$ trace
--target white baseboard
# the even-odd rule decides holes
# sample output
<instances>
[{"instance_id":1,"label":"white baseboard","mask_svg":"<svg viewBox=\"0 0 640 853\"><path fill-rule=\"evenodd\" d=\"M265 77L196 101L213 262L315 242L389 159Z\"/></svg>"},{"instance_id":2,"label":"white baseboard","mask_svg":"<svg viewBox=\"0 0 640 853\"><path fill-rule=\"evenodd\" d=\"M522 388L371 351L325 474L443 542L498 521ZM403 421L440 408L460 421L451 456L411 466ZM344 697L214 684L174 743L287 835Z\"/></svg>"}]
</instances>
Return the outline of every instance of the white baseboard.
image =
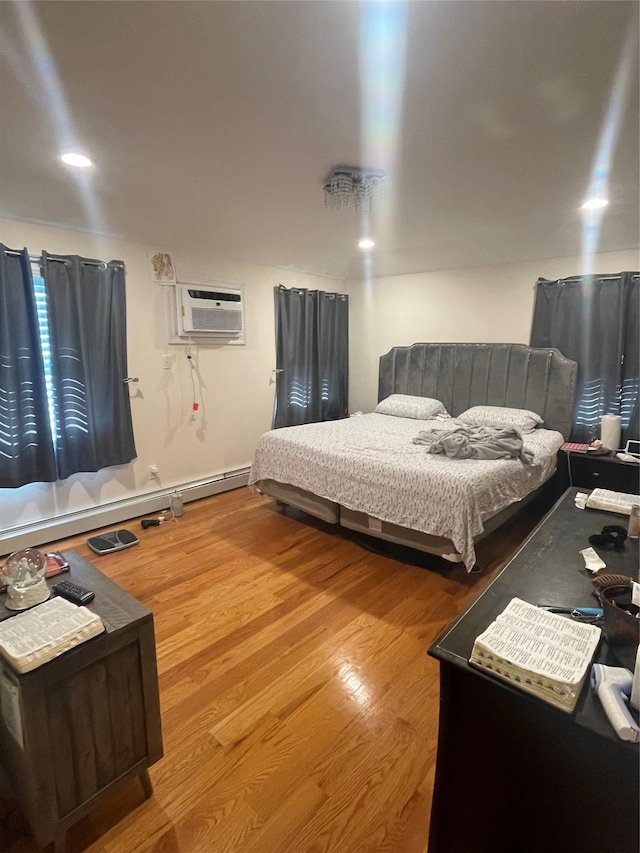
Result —
<instances>
[{"instance_id":1,"label":"white baseboard","mask_svg":"<svg viewBox=\"0 0 640 853\"><path fill-rule=\"evenodd\" d=\"M239 469L209 480L187 484L111 503L100 507L88 509L62 515L48 521L14 527L3 532L0 551L3 555L26 548L92 531L168 508L170 495L176 491L181 492L184 503L245 486L248 482L249 469Z\"/></svg>"}]
</instances>

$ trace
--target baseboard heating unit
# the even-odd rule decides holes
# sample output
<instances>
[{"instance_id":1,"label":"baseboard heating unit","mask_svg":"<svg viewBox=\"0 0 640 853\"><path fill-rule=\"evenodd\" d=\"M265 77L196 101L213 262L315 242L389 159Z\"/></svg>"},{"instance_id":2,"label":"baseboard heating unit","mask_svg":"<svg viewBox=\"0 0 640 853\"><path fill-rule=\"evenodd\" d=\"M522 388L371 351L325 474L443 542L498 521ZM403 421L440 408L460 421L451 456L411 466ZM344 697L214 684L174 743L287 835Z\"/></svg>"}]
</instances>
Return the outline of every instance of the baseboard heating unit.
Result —
<instances>
[{"instance_id":1,"label":"baseboard heating unit","mask_svg":"<svg viewBox=\"0 0 640 853\"><path fill-rule=\"evenodd\" d=\"M57 516L52 520L18 526L2 531L0 535L0 554L5 555L24 548L54 541L123 522L144 515L158 512L169 507L170 495L177 490L181 492L183 501L188 502L245 486L248 482L250 468L243 468L220 475L208 480L184 484L177 484L172 487L95 507Z\"/></svg>"}]
</instances>

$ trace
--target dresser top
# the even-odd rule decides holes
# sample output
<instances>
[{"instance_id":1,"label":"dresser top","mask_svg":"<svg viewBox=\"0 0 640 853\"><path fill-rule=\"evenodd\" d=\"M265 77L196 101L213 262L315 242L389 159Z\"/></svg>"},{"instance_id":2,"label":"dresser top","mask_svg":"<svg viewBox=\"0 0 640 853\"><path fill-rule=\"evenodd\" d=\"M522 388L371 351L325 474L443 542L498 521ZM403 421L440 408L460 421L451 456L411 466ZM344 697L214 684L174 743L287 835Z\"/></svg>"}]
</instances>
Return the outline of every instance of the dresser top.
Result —
<instances>
[{"instance_id":1,"label":"dresser top","mask_svg":"<svg viewBox=\"0 0 640 853\"><path fill-rule=\"evenodd\" d=\"M600 533L604 525L618 524L627 528L628 517L595 510L578 510L574 504L574 496L579 489L570 487L525 541L504 568L475 600L442 632L429 649L429 654L449 664L470 670L482 677L468 662L476 638L504 609L513 597L518 597L531 603L567 606L599 606L593 594L592 575L586 570L580 551L589 546L589 535ZM627 539L623 551L598 550L607 565L607 572L637 578L639 561L638 540ZM576 721L591 729L617 740L600 707L594 700L590 690L584 688L576 712ZM622 665L609 648L604 635L594 660L614 666ZM518 689L502 684L503 689Z\"/></svg>"}]
</instances>

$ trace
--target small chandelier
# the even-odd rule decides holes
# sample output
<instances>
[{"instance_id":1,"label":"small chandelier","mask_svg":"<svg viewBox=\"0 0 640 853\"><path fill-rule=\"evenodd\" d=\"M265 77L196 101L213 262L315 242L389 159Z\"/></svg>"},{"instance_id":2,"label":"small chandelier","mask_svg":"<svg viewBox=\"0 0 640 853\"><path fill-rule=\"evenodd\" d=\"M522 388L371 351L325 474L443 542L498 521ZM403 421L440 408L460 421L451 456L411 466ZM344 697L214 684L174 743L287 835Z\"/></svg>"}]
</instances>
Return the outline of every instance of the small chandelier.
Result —
<instances>
[{"instance_id":1,"label":"small chandelier","mask_svg":"<svg viewBox=\"0 0 640 853\"><path fill-rule=\"evenodd\" d=\"M385 177L384 173L366 170L358 167L342 166L333 169L324 185L324 205L338 210L347 207L351 202L357 213L370 213L373 201L380 195L381 189L380 185Z\"/></svg>"}]
</instances>

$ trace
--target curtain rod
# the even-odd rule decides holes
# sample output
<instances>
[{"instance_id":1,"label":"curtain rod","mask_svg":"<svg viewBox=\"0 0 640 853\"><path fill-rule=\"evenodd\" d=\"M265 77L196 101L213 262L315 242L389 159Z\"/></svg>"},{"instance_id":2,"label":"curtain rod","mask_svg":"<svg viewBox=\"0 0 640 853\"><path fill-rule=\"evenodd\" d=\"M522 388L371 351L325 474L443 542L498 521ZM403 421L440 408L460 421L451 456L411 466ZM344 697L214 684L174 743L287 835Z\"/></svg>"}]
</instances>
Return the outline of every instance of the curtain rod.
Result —
<instances>
[{"instance_id":1,"label":"curtain rod","mask_svg":"<svg viewBox=\"0 0 640 853\"><path fill-rule=\"evenodd\" d=\"M324 291L317 289L310 290L306 288L298 288L294 287L288 288L281 284L277 286L280 292L289 292L299 294L307 292L312 293L322 292L325 297L332 298L338 297L343 300L348 298L348 294Z\"/></svg>"},{"instance_id":2,"label":"curtain rod","mask_svg":"<svg viewBox=\"0 0 640 853\"><path fill-rule=\"evenodd\" d=\"M582 281L584 277L589 277L594 274L585 274L585 276L573 276L565 278L558 279L558 281L565 282ZM593 277L598 281L616 280L621 278L621 274L616 275L604 276L600 276L594 275ZM632 275L632 279L640 278L640 274L636 274Z\"/></svg>"},{"instance_id":3,"label":"curtain rod","mask_svg":"<svg viewBox=\"0 0 640 853\"><path fill-rule=\"evenodd\" d=\"M83 263L93 266L100 267L106 269L108 265L107 262L87 259L83 259ZM30 254L28 256L30 263L41 263L43 259L41 254L37 256ZM22 255L22 251L18 250L5 249L5 254L18 257ZM67 264L68 262L66 258L48 256L48 260ZM124 269L124 264L117 265Z\"/></svg>"},{"instance_id":4,"label":"curtain rod","mask_svg":"<svg viewBox=\"0 0 640 853\"><path fill-rule=\"evenodd\" d=\"M5 254L18 257L22 255L22 251L18 250L5 249ZM37 256L29 254L28 257L30 262L35 263L39 263L42 259L41 255Z\"/></svg>"}]
</instances>

